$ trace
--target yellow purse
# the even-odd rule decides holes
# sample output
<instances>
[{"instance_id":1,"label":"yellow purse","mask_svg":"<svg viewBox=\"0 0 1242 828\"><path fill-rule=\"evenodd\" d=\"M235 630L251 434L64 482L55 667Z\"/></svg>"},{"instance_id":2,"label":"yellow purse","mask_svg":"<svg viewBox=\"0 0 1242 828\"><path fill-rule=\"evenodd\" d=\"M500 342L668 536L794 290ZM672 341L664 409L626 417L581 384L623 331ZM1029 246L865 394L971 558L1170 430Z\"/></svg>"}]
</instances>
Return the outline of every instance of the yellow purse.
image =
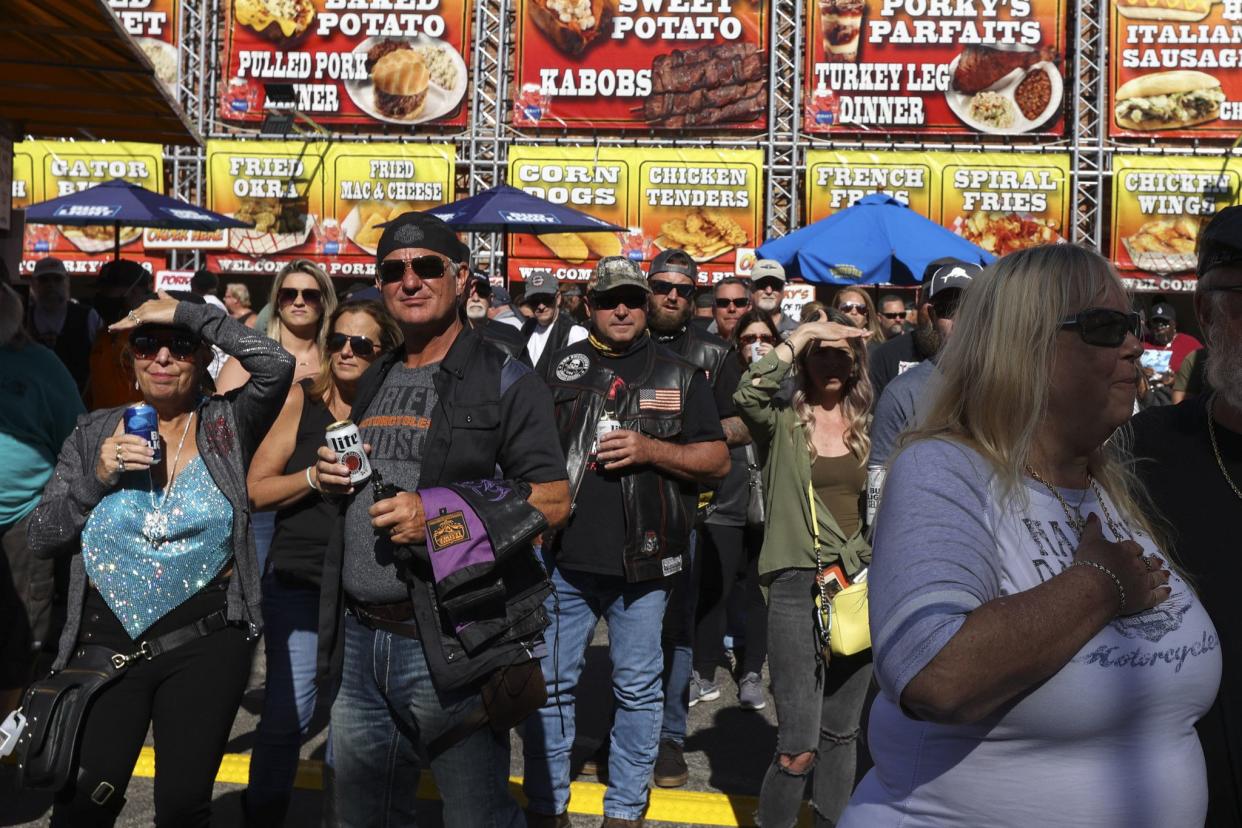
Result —
<instances>
[{"instance_id":1,"label":"yellow purse","mask_svg":"<svg viewBox=\"0 0 1242 828\"><path fill-rule=\"evenodd\" d=\"M825 568L821 561L817 514L813 486L808 482L808 499L810 506L816 566L817 593L814 598L816 629L824 662L829 663L830 654L849 657L871 648L867 575L866 568L857 574L851 583L840 566L835 565Z\"/></svg>"}]
</instances>

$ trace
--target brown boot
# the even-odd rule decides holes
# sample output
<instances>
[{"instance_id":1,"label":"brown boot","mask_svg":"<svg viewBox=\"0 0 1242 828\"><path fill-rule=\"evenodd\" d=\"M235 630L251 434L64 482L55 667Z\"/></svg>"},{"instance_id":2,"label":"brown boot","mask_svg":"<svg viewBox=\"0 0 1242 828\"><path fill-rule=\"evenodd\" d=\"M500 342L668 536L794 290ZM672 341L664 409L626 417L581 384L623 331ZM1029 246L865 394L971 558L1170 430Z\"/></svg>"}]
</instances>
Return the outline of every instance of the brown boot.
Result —
<instances>
[{"instance_id":1,"label":"brown boot","mask_svg":"<svg viewBox=\"0 0 1242 828\"><path fill-rule=\"evenodd\" d=\"M605 816L601 824L601 828L643 828L644 822L643 818L633 819L627 819L616 817Z\"/></svg>"},{"instance_id":2,"label":"brown boot","mask_svg":"<svg viewBox=\"0 0 1242 828\"><path fill-rule=\"evenodd\" d=\"M571 828L571 821L566 811L553 815L539 813L528 810L525 813L527 828Z\"/></svg>"}]
</instances>

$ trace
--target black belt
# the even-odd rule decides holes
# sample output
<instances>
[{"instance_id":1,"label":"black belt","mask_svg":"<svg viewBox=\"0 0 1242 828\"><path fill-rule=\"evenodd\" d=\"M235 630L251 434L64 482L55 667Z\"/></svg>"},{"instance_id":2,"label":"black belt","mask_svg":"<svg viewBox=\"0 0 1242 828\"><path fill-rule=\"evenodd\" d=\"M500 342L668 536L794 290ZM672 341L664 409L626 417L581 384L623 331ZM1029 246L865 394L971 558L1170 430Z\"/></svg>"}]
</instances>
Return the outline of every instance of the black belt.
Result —
<instances>
[{"instance_id":1,"label":"black belt","mask_svg":"<svg viewBox=\"0 0 1242 828\"><path fill-rule=\"evenodd\" d=\"M372 604L349 601L349 608L363 625L373 630L383 631L409 638L418 637L413 604L411 600L407 599L399 602L387 604Z\"/></svg>"}]
</instances>

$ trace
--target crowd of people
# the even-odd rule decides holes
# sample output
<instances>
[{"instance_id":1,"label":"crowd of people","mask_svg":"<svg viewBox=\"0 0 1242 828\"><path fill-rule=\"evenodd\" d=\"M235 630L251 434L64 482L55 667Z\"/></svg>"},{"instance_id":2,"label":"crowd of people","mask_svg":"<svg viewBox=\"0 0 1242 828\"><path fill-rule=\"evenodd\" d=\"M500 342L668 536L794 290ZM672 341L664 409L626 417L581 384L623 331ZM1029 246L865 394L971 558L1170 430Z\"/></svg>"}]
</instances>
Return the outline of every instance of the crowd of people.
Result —
<instances>
[{"instance_id":1,"label":"crowd of people","mask_svg":"<svg viewBox=\"0 0 1242 828\"><path fill-rule=\"evenodd\" d=\"M942 258L927 267L915 302L849 285L791 315L781 306L788 277L778 261L758 260L749 276L711 282L684 250L663 250L645 272L627 257L602 258L585 287L534 272L519 300L470 269L470 249L438 218L411 212L386 225L377 247L375 283L341 296L315 261L288 262L257 312L248 289L201 270L187 292L154 292L146 270L123 260L104 267L93 303L72 300L64 263L42 258L31 275L28 303L0 272L0 539L3 543L0 715L19 707L45 650L53 673L104 664L88 708L53 738L77 739L71 767L52 788L52 826L114 825L148 729L154 726L156 825L209 826L213 785L261 635L267 677L243 807L247 826L284 825L303 743L319 710L328 713L324 824L413 826L420 771L431 770L450 826L569 826L576 711L587 648L603 618L611 667L608 737L583 769L605 783L604 827L642 826L653 788L685 786L688 709L715 701L758 712L773 699L778 727L754 818L761 827L792 827L808 800L818 826L1242 826L1242 718L1231 524L1242 508L1242 207L1229 207L1203 229L1194 306L1208 348L1182 331L1167 301L1142 310L1099 254L1067 243L1016 252L988 267ZM871 647L833 653L831 593L867 584ZM525 807L508 790L512 729L521 736ZM134 404L155 409L153 440L128 427Z\"/></svg>"}]
</instances>

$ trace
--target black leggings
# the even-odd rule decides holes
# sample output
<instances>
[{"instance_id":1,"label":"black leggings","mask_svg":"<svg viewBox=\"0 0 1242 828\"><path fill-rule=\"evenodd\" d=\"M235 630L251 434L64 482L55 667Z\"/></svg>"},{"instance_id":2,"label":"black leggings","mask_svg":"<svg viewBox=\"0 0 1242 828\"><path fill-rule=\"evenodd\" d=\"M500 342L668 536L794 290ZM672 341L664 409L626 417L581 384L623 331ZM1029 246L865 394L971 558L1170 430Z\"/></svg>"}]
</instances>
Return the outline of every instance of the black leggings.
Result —
<instances>
[{"instance_id":1,"label":"black leggings","mask_svg":"<svg viewBox=\"0 0 1242 828\"><path fill-rule=\"evenodd\" d=\"M214 779L248 680L252 646L242 628L232 626L185 644L152 660L135 661L114 684L103 690L88 712L82 742L77 783L57 794L51 821L52 828L111 828L124 802L124 795L150 725L154 726L156 753L154 801L156 826L209 827ZM129 654L139 645L132 640L93 586L87 593L79 641L100 644ZM218 579L162 618L141 636L150 639L184 626L225 606L224 579ZM103 799L111 786L112 792L100 805L91 799Z\"/></svg>"},{"instance_id":2,"label":"black leggings","mask_svg":"<svg viewBox=\"0 0 1242 828\"><path fill-rule=\"evenodd\" d=\"M709 681L713 680L716 666L723 660L723 640L727 624L729 599L734 586L740 583L745 601L745 648L739 671L740 677L750 673L761 673L767 654L767 611L758 581L758 558L763 536L760 529L707 524L703 543L700 547L698 564L700 572L697 624L695 646L695 668L701 677Z\"/></svg>"}]
</instances>

